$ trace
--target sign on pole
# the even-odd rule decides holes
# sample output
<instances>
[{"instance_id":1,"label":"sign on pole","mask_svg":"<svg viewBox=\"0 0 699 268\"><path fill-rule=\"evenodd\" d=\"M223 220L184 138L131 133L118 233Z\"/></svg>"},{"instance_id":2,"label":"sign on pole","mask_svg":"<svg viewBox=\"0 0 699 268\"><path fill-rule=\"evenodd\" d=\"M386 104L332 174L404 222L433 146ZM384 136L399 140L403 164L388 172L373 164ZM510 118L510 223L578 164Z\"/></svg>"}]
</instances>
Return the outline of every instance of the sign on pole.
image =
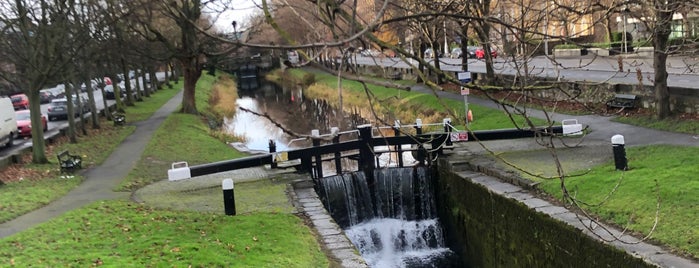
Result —
<instances>
[{"instance_id":1,"label":"sign on pole","mask_svg":"<svg viewBox=\"0 0 699 268\"><path fill-rule=\"evenodd\" d=\"M470 93L470 91L468 87L466 87L462 86L461 89L461 95L469 95Z\"/></svg>"},{"instance_id":2,"label":"sign on pole","mask_svg":"<svg viewBox=\"0 0 699 268\"><path fill-rule=\"evenodd\" d=\"M461 95L464 96L465 114L466 115L467 115L469 110L468 105L468 96L470 93L469 88L461 86ZM469 72L459 72L457 75L458 80L463 83L467 83L471 82L471 73ZM468 125L468 120L466 120L466 124Z\"/></svg>"}]
</instances>

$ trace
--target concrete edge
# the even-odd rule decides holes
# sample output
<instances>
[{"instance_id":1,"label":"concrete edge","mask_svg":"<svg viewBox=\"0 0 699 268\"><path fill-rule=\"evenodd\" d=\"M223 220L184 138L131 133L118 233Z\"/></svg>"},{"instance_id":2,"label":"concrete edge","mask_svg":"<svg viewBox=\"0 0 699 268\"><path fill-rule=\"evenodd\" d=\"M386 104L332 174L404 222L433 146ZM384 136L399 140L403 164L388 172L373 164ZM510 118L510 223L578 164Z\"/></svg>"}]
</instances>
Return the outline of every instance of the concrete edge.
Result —
<instances>
[{"instance_id":1,"label":"concrete edge","mask_svg":"<svg viewBox=\"0 0 699 268\"><path fill-rule=\"evenodd\" d=\"M343 267L350 268L360 268L369 267L361 256L358 249L354 245L346 236L343 231L332 218L324 207L313 187L313 182L309 179L299 179L291 183L289 194L298 213L303 214L309 221L310 227L317 232L319 241L327 251L333 260Z\"/></svg>"}]
</instances>

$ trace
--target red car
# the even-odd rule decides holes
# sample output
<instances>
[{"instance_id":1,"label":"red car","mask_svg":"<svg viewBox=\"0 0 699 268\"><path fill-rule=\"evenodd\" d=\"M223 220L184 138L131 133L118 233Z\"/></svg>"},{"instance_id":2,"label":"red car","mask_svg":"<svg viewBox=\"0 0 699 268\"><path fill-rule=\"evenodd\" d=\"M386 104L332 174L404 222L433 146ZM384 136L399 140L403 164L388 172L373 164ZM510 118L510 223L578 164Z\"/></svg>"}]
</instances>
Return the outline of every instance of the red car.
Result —
<instances>
[{"instance_id":1,"label":"red car","mask_svg":"<svg viewBox=\"0 0 699 268\"><path fill-rule=\"evenodd\" d=\"M31 127L30 110L21 110L16 112L16 118L18 133L16 134L20 137L31 137ZM47 119L46 115L42 114L41 117L43 129L44 132L48 130L48 126Z\"/></svg>"},{"instance_id":2,"label":"red car","mask_svg":"<svg viewBox=\"0 0 699 268\"><path fill-rule=\"evenodd\" d=\"M485 58L485 52L483 48L477 48L475 52L475 56L477 59L481 59ZM497 53L495 50L491 50L491 57L493 58L497 58Z\"/></svg>"},{"instance_id":3,"label":"red car","mask_svg":"<svg viewBox=\"0 0 699 268\"><path fill-rule=\"evenodd\" d=\"M29 102L28 97L24 94L16 94L11 96L11 100L14 108L15 110L28 109L29 107Z\"/></svg>"}]
</instances>

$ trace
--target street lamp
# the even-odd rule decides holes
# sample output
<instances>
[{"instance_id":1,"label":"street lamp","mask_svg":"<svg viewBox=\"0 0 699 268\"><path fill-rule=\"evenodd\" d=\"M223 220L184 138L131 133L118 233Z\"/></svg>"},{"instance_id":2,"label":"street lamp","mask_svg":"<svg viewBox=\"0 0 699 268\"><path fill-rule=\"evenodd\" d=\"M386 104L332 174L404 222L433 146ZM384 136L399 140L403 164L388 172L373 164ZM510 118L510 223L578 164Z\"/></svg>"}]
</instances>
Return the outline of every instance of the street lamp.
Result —
<instances>
[{"instance_id":1,"label":"street lamp","mask_svg":"<svg viewBox=\"0 0 699 268\"><path fill-rule=\"evenodd\" d=\"M622 24L623 22L622 43L622 51L623 53L627 53L627 32L626 28L627 20L628 7L625 5L623 5L622 14L623 20Z\"/></svg>"}]
</instances>

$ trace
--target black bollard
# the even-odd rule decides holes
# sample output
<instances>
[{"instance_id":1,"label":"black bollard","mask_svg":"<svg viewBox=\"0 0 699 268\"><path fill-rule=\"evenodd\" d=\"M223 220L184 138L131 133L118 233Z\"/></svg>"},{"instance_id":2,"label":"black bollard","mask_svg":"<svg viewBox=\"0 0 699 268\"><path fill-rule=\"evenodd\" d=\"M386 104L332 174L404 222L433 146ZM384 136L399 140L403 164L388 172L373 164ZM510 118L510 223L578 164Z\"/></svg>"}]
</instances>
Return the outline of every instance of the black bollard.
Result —
<instances>
[{"instance_id":1,"label":"black bollard","mask_svg":"<svg viewBox=\"0 0 699 268\"><path fill-rule=\"evenodd\" d=\"M269 152L272 154L276 153L276 144L274 140L270 139L268 144L269 148ZM272 169L274 169L278 167L276 160L276 159L273 161L272 161L271 165L270 165Z\"/></svg>"},{"instance_id":2,"label":"black bollard","mask_svg":"<svg viewBox=\"0 0 699 268\"><path fill-rule=\"evenodd\" d=\"M222 182L223 193L224 203L225 214L228 215L236 215L235 199L234 192L234 184L233 180L229 178L230 179L224 179Z\"/></svg>"},{"instance_id":3,"label":"black bollard","mask_svg":"<svg viewBox=\"0 0 699 268\"><path fill-rule=\"evenodd\" d=\"M617 134L612 137L611 140L613 147L613 153L616 170L628 170L627 160L625 151L625 147L624 136Z\"/></svg>"}]
</instances>

